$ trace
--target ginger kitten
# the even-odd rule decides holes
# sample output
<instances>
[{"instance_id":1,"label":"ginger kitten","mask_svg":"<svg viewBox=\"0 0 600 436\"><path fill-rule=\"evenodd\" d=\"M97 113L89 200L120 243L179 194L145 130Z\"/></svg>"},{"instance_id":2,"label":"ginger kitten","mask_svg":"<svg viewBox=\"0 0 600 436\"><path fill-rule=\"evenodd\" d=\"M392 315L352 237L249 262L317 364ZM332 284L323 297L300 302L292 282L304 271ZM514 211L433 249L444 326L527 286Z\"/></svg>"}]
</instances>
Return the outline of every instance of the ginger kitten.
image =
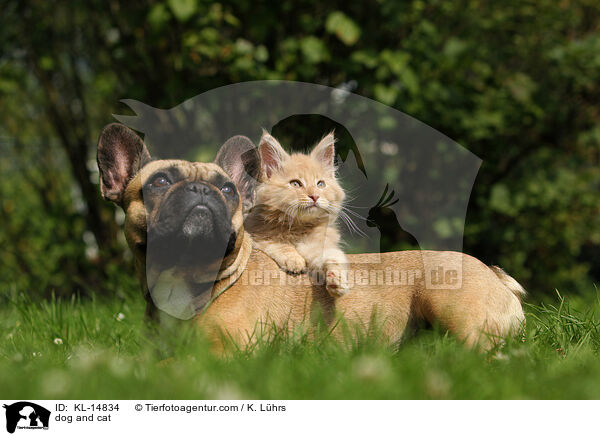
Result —
<instances>
[{"instance_id":1,"label":"ginger kitten","mask_svg":"<svg viewBox=\"0 0 600 436\"><path fill-rule=\"evenodd\" d=\"M348 292L347 271L347 258L339 246L340 236L337 226L337 219L346 195L336 179L334 161L335 153L333 132L325 136L308 155L298 153L288 154L273 136L264 131L259 146L262 163L261 180L256 192L256 205L250 212L244 224L252 236L256 247L271 257L282 269L297 274L308 269L313 272L322 271L325 276L325 284L328 291L332 296L338 296Z\"/></svg>"}]
</instances>

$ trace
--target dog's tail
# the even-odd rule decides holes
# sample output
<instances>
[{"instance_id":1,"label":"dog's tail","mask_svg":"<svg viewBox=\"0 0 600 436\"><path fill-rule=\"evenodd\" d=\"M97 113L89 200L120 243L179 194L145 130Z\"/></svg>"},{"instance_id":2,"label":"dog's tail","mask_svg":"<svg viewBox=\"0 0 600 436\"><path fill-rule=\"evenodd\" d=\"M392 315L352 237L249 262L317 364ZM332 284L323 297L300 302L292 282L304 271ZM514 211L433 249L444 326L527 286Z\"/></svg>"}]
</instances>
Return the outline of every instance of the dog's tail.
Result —
<instances>
[{"instance_id":1,"label":"dog's tail","mask_svg":"<svg viewBox=\"0 0 600 436\"><path fill-rule=\"evenodd\" d=\"M512 277L508 274L501 268L497 266L490 266L489 268L493 271L503 284L521 301L524 299L527 293L523 287Z\"/></svg>"}]
</instances>

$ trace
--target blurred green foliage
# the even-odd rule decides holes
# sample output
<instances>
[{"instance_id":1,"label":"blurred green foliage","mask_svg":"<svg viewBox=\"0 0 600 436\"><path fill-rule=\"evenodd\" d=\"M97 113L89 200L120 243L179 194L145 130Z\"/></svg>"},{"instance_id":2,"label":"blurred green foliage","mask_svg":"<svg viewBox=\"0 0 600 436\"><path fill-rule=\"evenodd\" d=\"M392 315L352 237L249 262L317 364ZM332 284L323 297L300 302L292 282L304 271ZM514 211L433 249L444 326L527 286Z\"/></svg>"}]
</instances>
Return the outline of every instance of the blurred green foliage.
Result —
<instances>
[{"instance_id":1,"label":"blurred green foliage","mask_svg":"<svg viewBox=\"0 0 600 436\"><path fill-rule=\"evenodd\" d=\"M484 160L473 191L465 231L465 251L489 263L501 264L536 295L548 294L556 287L571 293L600 278L599 166L600 156L600 5L594 0L484 1L381 0L358 2L291 0L259 2L236 0L227 4L201 0L77 1L6 0L0 20L0 146L1 166L0 289L16 288L33 293L107 292L112 283L130 284L131 266L119 229L119 215L114 206L104 203L98 195L95 144L100 128L111 120L111 114L127 112L118 100L129 97L165 109L209 89L241 81L261 79L297 80L333 86L355 80L357 93L396 107L448 135ZM391 235L384 244L389 250L400 247Z\"/></svg>"}]
</instances>

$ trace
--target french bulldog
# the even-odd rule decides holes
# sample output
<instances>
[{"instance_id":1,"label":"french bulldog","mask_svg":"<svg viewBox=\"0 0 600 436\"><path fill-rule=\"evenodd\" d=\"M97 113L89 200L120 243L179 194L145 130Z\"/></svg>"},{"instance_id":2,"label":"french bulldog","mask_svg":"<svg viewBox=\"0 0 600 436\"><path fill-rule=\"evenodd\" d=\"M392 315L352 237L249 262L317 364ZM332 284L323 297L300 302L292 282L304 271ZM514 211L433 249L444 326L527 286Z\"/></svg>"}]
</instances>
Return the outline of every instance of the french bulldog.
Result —
<instances>
[{"instance_id":1,"label":"french bulldog","mask_svg":"<svg viewBox=\"0 0 600 436\"><path fill-rule=\"evenodd\" d=\"M303 325L312 327L318 317L328 323L334 334L342 337L342 325L360 327L346 331L381 331L389 343L399 344L409 327L422 323L436 323L453 333L468 346L491 347L509 335L519 332L525 319L521 303L525 290L499 267L489 267L473 257L459 252L413 251L348 255L351 289L346 295L333 299L318 278L302 274L294 276L280 270L273 260L253 246L251 237L244 229L244 215L252 204L260 166L260 157L254 144L247 137L235 136L223 145L212 163L191 162L182 160L153 160L141 138L125 126L115 123L105 127L99 136L97 156L102 197L120 206L126 214L124 229L127 242L134 256L137 275L147 302L147 314L152 318L165 313L180 319L190 319L219 347L224 336L243 345L257 338L257 329L273 328L284 331Z\"/></svg>"}]
</instances>

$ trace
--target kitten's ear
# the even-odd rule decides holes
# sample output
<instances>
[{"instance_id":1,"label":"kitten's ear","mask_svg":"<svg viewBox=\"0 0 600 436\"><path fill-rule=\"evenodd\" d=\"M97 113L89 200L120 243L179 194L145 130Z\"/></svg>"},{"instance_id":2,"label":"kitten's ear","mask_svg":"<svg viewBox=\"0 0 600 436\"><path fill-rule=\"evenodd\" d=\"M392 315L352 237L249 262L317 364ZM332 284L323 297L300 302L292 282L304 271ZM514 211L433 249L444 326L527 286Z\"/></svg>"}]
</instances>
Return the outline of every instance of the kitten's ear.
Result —
<instances>
[{"instance_id":1,"label":"kitten's ear","mask_svg":"<svg viewBox=\"0 0 600 436\"><path fill-rule=\"evenodd\" d=\"M260 156L253 142L249 138L239 135L233 137L226 141L220 149L215 159L214 163L222 167L232 179L241 195L244 211L248 210L253 206L256 184L260 174L261 165L260 162Z\"/></svg>"},{"instance_id":2,"label":"kitten's ear","mask_svg":"<svg viewBox=\"0 0 600 436\"><path fill-rule=\"evenodd\" d=\"M103 198L121 205L123 194L129 182L146 162L152 159L144 143L138 135L122 124L113 123L106 126L100 134L97 149L97 162L100 174L100 188Z\"/></svg>"},{"instance_id":3,"label":"kitten's ear","mask_svg":"<svg viewBox=\"0 0 600 436\"><path fill-rule=\"evenodd\" d=\"M273 172L280 168L285 159L289 156L276 139L263 129L263 133L259 145L259 151L262 163L263 174L268 178L270 178Z\"/></svg>"},{"instance_id":4,"label":"kitten's ear","mask_svg":"<svg viewBox=\"0 0 600 436\"><path fill-rule=\"evenodd\" d=\"M334 162L335 154L335 150L334 146L335 142L334 132L332 131L323 138L314 148L311 153L311 157L312 157L320 162L327 168L331 169L331 170L335 169Z\"/></svg>"}]
</instances>

